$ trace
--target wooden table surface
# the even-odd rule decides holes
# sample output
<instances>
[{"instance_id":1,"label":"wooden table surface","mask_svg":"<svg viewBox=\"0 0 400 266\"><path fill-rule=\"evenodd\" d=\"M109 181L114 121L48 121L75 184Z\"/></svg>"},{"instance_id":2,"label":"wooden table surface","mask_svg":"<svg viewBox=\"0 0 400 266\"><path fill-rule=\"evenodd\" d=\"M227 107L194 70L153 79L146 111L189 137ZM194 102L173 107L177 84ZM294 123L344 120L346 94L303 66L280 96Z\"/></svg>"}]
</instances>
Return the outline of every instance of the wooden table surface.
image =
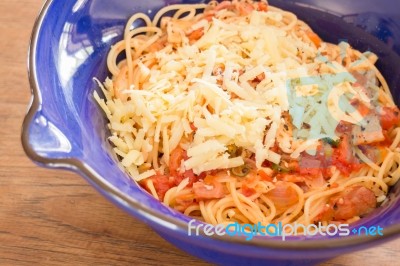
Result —
<instances>
[{"instance_id":1,"label":"wooden table surface","mask_svg":"<svg viewBox=\"0 0 400 266\"><path fill-rule=\"evenodd\" d=\"M179 264L190 265L208 265L198 259L184 253L168 243L139 221L126 214L107 201L101 196L79 176L69 172L39 168L26 157L20 143L21 124L29 102L30 94L26 70L26 59L29 39L34 20L43 2L35 0L0 0L0 88L1 92L0 115L0 265L31 265L36 262L42 265L87 264L106 265L175 265ZM328 262L323 265L359 265L363 262L373 265L394 265L400 261L400 238L377 247L342 256Z\"/></svg>"}]
</instances>

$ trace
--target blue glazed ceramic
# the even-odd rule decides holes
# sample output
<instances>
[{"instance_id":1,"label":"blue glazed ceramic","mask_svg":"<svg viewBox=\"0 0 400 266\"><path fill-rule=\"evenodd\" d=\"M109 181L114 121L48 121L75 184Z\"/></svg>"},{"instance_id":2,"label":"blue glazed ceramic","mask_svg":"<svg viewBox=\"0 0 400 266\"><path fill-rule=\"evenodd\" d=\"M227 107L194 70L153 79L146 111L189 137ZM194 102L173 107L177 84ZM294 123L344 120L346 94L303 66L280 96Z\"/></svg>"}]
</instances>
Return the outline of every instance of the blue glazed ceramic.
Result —
<instances>
[{"instance_id":1,"label":"blue glazed ceramic","mask_svg":"<svg viewBox=\"0 0 400 266\"><path fill-rule=\"evenodd\" d=\"M269 263L273 265L310 265L338 255L379 244L395 237L400 233L400 184L391 189L390 201L352 227L378 225L384 228L383 236L313 237L293 237L283 241L278 238L257 237L247 242L244 237L214 236L188 236L187 225L189 218L161 204L132 181L120 167L109 143L105 140L108 135L105 118L92 97L93 91L98 89L92 78L104 80L107 75L106 56L111 45L121 39L124 26L129 16L136 12L147 12L152 15L162 6L173 3L194 3L200 1L162 0L147 1L131 0L102 1L98 0L77 0L73 1L49 0L45 5L35 25L32 37L29 58L29 75L32 92L32 103L23 125L22 142L27 155L38 164L45 167L69 169L80 174L101 193L116 205L149 225L163 237L185 251L208 261L220 264L235 265ZM381 0L378 6L374 0L334 1L302 0L294 1L270 1L270 3L294 12L313 27L325 40L336 43L344 38L357 49L374 51L380 58L378 65L390 85L396 102L400 104L400 1Z\"/></svg>"}]
</instances>

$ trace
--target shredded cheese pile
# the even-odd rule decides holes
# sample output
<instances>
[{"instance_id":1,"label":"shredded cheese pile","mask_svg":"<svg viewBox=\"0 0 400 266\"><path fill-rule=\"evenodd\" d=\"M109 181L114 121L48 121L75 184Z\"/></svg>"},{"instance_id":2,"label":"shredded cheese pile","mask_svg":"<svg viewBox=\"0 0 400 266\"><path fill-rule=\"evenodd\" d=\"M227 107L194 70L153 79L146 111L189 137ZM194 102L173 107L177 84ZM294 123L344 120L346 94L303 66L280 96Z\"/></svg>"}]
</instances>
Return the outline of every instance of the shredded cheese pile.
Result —
<instances>
[{"instance_id":1,"label":"shredded cheese pile","mask_svg":"<svg viewBox=\"0 0 400 266\"><path fill-rule=\"evenodd\" d=\"M350 91L348 84L355 79L339 64L330 67L324 60L315 60L326 47L324 42L318 49L312 42L305 42L293 32L281 26L285 18L281 12L271 11L265 12L253 11L250 15L237 18L233 24L214 17L210 21L202 20L191 26L191 30L203 28L204 36L190 45L183 35L181 45L169 45L151 55L156 60L152 67L148 67L139 61L140 79L143 83L139 89L133 86L124 90L127 100L114 98L115 82L109 79L104 83L105 102L95 92L95 97L107 114L113 134L109 139L115 146L115 152L123 158L122 163L137 181L144 179L164 170L169 164L171 152L180 144L187 152L188 159L181 164L181 171L192 169L196 175L209 170L237 167L244 163L242 157L230 158L227 149L228 145L234 144L254 153L258 168L266 160L278 164L282 156L272 150L274 143L279 143L280 148L295 158L303 151L316 146L318 139L328 136L334 137L335 122L341 120L355 122L356 111L352 117L342 112L335 105L341 95ZM283 112L290 112L299 139L295 141L290 134L280 133L284 122ZM347 73L337 80L330 80L328 74ZM309 80L317 74L327 74L318 80ZM311 130L301 130L303 123L309 123ZM322 99L327 99L329 108L320 108L325 103ZM253 80L261 76L262 80L255 85ZM163 158L158 158L160 152Z\"/></svg>"}]
</instances>

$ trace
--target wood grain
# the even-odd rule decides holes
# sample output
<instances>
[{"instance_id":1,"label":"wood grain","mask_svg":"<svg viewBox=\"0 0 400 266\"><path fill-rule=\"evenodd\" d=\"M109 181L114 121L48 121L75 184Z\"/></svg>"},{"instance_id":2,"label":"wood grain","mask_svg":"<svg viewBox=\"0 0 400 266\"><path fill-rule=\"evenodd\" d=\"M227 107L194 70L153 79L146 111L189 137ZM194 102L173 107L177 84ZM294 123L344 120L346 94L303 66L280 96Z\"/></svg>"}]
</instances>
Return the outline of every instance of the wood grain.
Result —
<instances>
[{"instance_id":1,"label":"wood grain","mask_svg":"<svg viewBox=\"0 0 400 266\"><path fill-rule=\"evenodd\" d=\"M72 173L39 168L26 158L20 143L20 129L30 96L28 81L26 71L26 58L31 29L35 18L42 4L39 0L1 0L0 5L0 33L0 87L1 91L0 116L0 265L62 265L66 264L95 265L175 265L179 264L206 265L205 263L184 253L168 243L139 221L129 216L104 199L80 177ZM326 263L325 265L358 265L365 261L369 264L388 265L396 264L400 259L400 238L378 247L342 256Z\"/></svg>"}]
</instances>

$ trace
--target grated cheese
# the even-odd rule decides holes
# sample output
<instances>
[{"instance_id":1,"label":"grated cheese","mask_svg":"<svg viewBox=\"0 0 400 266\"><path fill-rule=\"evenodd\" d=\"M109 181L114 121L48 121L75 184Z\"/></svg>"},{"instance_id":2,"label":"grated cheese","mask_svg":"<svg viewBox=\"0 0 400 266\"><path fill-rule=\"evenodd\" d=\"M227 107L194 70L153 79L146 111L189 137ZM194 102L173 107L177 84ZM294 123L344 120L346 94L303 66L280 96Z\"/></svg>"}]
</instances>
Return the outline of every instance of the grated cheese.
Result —
<instances>
[{"instance_id":1,"label":"grated cheese","mask_svg":"<svg viewBox=\"0 0 400 266\"><path fill-rule=\"evenodd\" d=\"M190 27L189 32L202 28L204 32L203 36L191 45L187 44L173 48L171 44L153 54L154 62L151 68L139 61L140 79L144 88L131 88L122 92L129 97L125 102L115 97L113 80L108 79L101 86L106 102L95 92L94 97L108 117L113 135L109 139L115 146L115 152L122 157L122 163L138 182L156 173L153 169L140 173L137 166L150 162L158 173L169 165L171 152L179 146L185 149L189 158L183 162L182 167L197 174L208 170L221 169L239 166L244 163L242 157L230 158L227 152L227 145L234 144L255 153L256 164L259 168L266 159L278 165L282 156L271 150L276 142L287 151L292 151L291 158L298 158L302 152L315 150L319 138L334 137L334 132L337 122L341 120L357 124L361 116L358 112L344 113L339 106L341 96L352 92L349 83L356 80L343 66L335 62L329 64L322 56L318 62L304 63L295 55L301 51L303 57L317 58L319 50L275 25L283 20L282 14L274 11L264 12L253 11L248 20L243 19L236 23L227 23L214 17L211 22L203 19ZM292 140L290 134L279 134L282 122L282 114L288 110L294 126L293 136L298 138L298 146L291 148ZM316 77L313 73L317 63L329 72L325 75ZM262 74L265 78L255 86L253 80ZM219 74L215 74L215 68L222 65L224 69ZM311 130L306 130L302 128L304 123L310 124ZM359 94L362 100L368 103L368 96ZM162 153L161 162L157 156ZM338 73L346 73L342 75L332 75ZM191 126L197 127L195 132Z\"/></svg>"}]
</instances>

